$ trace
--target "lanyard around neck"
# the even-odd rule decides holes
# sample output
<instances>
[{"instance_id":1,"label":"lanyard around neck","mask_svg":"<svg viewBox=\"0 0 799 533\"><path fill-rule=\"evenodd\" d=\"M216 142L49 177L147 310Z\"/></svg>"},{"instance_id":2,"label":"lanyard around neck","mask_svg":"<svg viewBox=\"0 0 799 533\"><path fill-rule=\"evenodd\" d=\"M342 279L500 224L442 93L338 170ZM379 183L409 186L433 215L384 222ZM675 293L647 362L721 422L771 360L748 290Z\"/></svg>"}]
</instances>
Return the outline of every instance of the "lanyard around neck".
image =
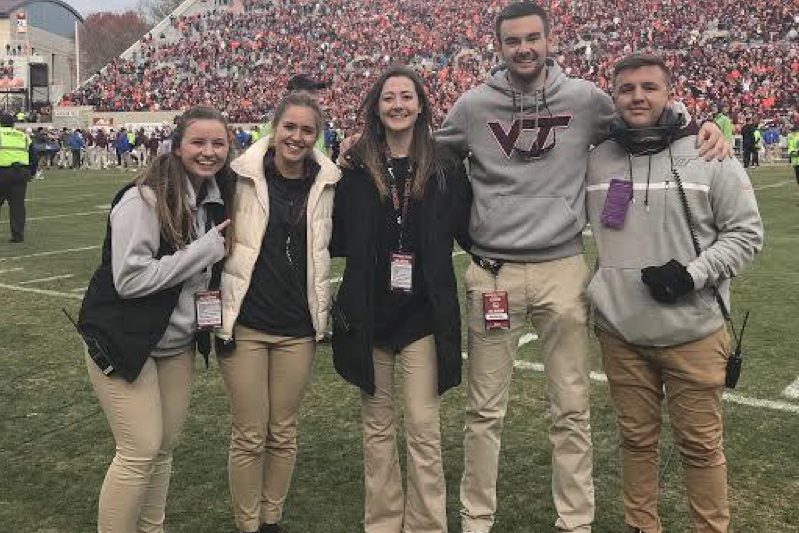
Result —
<instances>
[{"instance_id":1,"label":"lanyard around neck","mask_svg":"<svg viewBox=\"0 0 799 533\"><path fill-rule=\"evenodd\" d=\"M405 182L403 193L402 205L400 201L397 185L397 178L389 161L387 167L391 178L389 185L392 203L393 211L396 216L396 220L399 227L399 248L403 249L404 233L409 208L411 193L411 174L412 168L408 167L408 173Z\"/></svg>"}]
</instances>

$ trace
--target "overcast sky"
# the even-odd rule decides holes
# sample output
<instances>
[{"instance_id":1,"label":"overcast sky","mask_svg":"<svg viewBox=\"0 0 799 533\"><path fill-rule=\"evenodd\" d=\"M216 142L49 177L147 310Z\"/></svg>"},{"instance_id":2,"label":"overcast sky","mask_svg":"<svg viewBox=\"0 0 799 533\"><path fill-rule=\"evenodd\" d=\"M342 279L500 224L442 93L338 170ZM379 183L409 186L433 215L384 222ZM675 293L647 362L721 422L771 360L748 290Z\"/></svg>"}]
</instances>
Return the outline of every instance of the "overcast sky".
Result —
<instances>
[{"instance_id":1,"label":"overcast sky","mask_svg":"<svg viewBox=\"0 0 799 533\"><path fill-rule=\"evenodd\" d=\"M66 3L71 5L84 16L97 11L123 11L129 9L137 9L138 4L138 0L66 0Z\"/></svg>"}]
</instances>

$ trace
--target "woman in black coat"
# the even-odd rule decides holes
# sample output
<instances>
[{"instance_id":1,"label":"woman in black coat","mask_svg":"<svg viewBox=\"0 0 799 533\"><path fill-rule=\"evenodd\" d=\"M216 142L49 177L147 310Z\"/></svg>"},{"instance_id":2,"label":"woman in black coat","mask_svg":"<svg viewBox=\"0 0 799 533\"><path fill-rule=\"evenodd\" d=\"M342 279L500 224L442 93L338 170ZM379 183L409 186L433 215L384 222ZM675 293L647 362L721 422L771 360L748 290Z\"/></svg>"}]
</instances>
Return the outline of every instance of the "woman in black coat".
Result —
<instances>
[{"instance_id":1,"label":"woman in black coat","mask_svg":"<svg viewBox=\"0 0 799 533\"><path fill-rule=\"evenodd\" d=\"M342 377L362 389L362 406L365 477L365 532L446 532L445 485L440 446L439 395L461 382L461 332L456 280L452 264L453 240L468 248L467 231L472 192L462 162L450 158L431 136L431 109L419 77L410 69L395 66L384 73L367 95L362 108L364 130L348 157L350 162L336 191L332 253L348 258L344 275L333 309L333 347L335 367ZM394 425L394 365L399 367L403 376L408 467L407 497L403 496Z\"/></svg>"}]
</instances>

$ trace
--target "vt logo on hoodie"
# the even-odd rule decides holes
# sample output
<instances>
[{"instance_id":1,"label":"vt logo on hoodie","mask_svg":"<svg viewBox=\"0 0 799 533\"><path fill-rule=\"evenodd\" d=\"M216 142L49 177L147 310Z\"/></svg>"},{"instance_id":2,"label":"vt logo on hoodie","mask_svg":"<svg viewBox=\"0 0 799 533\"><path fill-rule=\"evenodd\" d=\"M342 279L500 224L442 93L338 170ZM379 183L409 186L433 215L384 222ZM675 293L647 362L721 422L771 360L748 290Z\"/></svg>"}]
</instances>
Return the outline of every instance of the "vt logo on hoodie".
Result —
<instances>
[{"instance_id":1,"label":"vt logo on hoodie","mask_svg":"<svg viewBox=\"0 0 799 533\"><path fill-rule=\"evenodd\" d=\"M489 121L487 124L496 140L509 160L512 156L513 150L522 132L534 131L538 132L530 147L522 149L534 156L542 154L555 141L549 141L555 128L567 128L572 120L572 114L562 114L564 115L530 116L515 119L507 131L501 121Z\"/></svg>"}]
</instances>

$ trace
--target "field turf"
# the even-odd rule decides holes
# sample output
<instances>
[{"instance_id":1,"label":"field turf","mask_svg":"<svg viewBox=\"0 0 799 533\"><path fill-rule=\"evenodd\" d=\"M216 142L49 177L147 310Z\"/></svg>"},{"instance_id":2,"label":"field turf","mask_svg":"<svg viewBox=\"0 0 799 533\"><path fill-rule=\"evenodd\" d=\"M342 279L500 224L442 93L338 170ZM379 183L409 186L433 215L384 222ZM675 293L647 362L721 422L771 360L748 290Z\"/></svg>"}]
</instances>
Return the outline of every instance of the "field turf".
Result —
<instances>
[{"instance_id":1,"label":"field turf","mask_svg":"<svg viewBox=\"0 0 799 533\"><path fill-rule=\"evenodd\" d=\"M49 171L45 180L30 183L28 193L28 221L25 244L8 244L7 205L0 215L0 533L89 533L95 530L97 494L113 452L113 439L86 377L81 345L61 309L76 315L82 294L97 263L111 197L133 173L110 171ZM796 333L799 311L799 191L789 167L767 167L752 173L766 227L766 246L753 268L734 282L733 312L752 311L745 341L746 360L741 384L725 401L725 438L734 529L737 533L799 533L799 341ZM299 456L283 522L289 533L359 533L361 526L363 491L358 392L334 373L328 345L319 347L312 383L302 408L299 430ZM167 512L167 530L171 533L233 533L226 469L229 420L226 398L215 360L207 371L198 358L189 419L176 454ZM503 438L496 533L552 533L555 516L551 501L547 401L535 340L521 348L518 359L525 362L515 372ZM595 532L622 532L616 430L594 342L592 408L597 514ZM463 385L445 395L441 414L451 532L458 532L458 483L462 467ZM678 454L672 452L667 423L662 438L662 486L660 509L667 531L677 533L691 531ZM459 279L469 260L462 255L454 257ZM340 276L341 264L337 263L331 276ZM592 240L585 238L590 261Z\"/></svg>"}]
</instances>

